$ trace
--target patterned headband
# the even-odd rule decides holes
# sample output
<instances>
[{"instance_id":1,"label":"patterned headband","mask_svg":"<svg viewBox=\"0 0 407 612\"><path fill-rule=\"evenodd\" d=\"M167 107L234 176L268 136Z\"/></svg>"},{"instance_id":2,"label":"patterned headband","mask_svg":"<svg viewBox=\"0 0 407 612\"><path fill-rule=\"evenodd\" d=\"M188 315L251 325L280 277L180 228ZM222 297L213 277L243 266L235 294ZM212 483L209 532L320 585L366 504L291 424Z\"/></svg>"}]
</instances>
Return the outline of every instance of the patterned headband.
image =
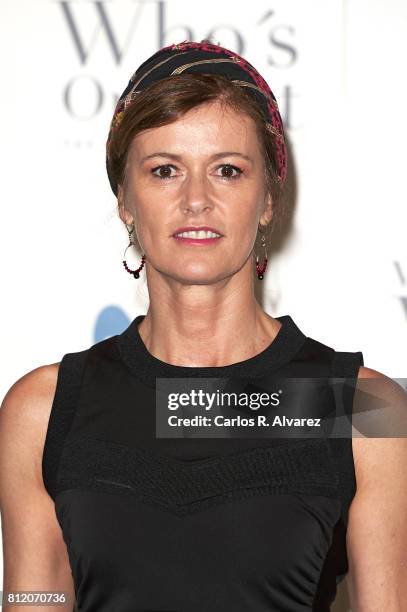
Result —
<instances>
[{"instance_id":1,"label":"patterned headband","mask_svg":"<svg viewBox=\"0 0 407 612\"><path fill-rule=\"evenodd\" d=\"M223 75L236 84L247 88L248 92L256 99L261 108L266 119L267 128L275 137L278 181L284 183L287 171L287 152L283 124L279 111L276 98L265 80L249 62L237 54L225 48L206 41L198 42L184 41L180 43L170 45L161 49L140 65L131 78L126 88L121 95L115 108L106 145L106 165L110 184L114 193L117 197L117 186L114 180L110 175L108 165L111 136L122 120L126 108L133 103L139 93L155 82L167 77L185 72L219 74Z\"/></svg>"}]
</instances>

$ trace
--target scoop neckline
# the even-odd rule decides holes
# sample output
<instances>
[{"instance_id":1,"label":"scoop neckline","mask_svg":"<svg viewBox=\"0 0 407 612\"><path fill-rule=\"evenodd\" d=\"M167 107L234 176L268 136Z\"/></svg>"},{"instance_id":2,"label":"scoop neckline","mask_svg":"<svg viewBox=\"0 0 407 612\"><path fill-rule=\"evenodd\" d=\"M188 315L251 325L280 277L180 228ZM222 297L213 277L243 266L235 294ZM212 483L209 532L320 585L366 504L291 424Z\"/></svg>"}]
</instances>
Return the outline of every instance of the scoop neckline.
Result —
<instances>
[{"instance_id":1,"label":"scoop neckline","mask_svg":"<svg viewBox=\"0 0 407 612\"><path fill-rule=\"evenodd\" d=\"M273 317L282 323L276 335L267 347L257 354L245 360L222 366L181 366L165 362L150 353L141 337L138 326L147 315L141 314L135 317L124 331L116 336L120 356L129 369L140 379L149 385L155 387L156 378L166 378L179 377L183 378L196 377L260 377L290 361L303 345L307 337L298 327L291 316L287 314Z\"/></svg>"}]
</instances>

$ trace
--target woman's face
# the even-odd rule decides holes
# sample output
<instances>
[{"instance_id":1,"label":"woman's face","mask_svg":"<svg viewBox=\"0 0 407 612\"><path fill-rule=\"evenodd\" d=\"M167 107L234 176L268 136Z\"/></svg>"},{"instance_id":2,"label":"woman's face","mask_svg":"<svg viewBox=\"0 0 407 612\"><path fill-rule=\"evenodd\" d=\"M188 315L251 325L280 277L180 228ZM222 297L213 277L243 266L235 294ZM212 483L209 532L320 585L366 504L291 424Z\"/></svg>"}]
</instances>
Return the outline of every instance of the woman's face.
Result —
<instances>
[{"instance_id":1,"label":"woman's face","mask_svg":"<svg viewBox=\"0 0 407 612\"><path fill-rule=\"evenodd\" d=\"M148 264L158 271L180 282L190 284L209 284L229 277L243 268L252 275L251 253L259 224L265 225L272 219L271 198L266 191L263 159L253 120L248 116L220 106L219 101L196 107L171 124L143 131L134 138L128 153L125 186L119 186L118 201L121 219L128 224L134 223L138 240ZM173 236L181 227L209 227L222 236L212 241L179 239Z\"/></svg>"}]
</instances>

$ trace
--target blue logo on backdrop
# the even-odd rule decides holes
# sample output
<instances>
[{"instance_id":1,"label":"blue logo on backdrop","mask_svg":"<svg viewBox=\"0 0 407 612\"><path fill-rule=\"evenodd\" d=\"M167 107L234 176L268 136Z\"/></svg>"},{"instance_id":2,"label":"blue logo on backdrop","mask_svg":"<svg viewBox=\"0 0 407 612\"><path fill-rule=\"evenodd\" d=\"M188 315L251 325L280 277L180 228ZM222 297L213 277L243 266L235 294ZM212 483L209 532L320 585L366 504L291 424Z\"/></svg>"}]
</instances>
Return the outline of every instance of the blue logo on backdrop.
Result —
<instances>
[{"instance_id":1,"label":"blue logo on backdrop","mask_svg":"<svg viewBox=\"0 0 407 612\"><path fill-rule=\"evenodd\" d=\"M126 314L120 307L111 305L104 307L97 317L94 329L94 341L98 342L114 335L119 334L127 328L130 322L129 318Z\"/></svg>"}]
</instances>

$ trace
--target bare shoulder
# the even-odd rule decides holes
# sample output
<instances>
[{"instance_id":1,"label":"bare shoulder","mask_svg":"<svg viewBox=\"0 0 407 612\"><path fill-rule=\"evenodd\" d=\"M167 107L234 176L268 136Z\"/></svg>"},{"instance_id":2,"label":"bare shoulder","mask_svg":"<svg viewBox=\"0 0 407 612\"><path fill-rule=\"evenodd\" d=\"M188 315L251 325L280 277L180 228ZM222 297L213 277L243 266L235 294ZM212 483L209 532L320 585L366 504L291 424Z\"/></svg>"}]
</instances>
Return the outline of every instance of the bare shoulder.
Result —
<instances>
[{"instance_id":1,"label":"bare shoulder","mask_svg":"<svg viewBox=\"0 0 407 612\"><path fill-rule=\"evenodd\" d=\"M64 591L74 601L74 589L68 555L61 528L58 522L53 500L46 489L43 478L42 467L43 450L58 379L59 362L35 368L22 376L8 389L0 408L0 507L2 522L4 565L3 591L27 590Z\"/></svg>"},{"instance_id":2,"label":"bare shoulder","mask_svg":"<svg viewBox=\"0 0 407 612\"><path fill-rule=\"evenodd\" d=\"M367 485L373 481L380 482L381 477L384 484L387 480L390 487L388 479L397 481L402 472L405 473L407 466L407 438L401 430L398 438L396 433L388 437L353 437L352 442L353 453L355 462L355 470L358 488ZM386 417L385 406L392 407L393 412L387 413L401 415L397 422L402 425L403 421L407 422L407 394L403 387L390 377L379 371L362 365L359 369L357 388L360 397L354 401L358 403L355 412L366 410L376 410L382 413L382 418Z\"/></svg>"},{"instance_id":3,"label":"bare shoulder","mask_svg":"<svg viewBox=\"0 0 407 612\"><path fill-rule=\"evenodd\" d=\"M0 409L0 465L6 463L8 467L15 465L18 470L19 463L34 462L39 467L53 400L55 393L59 368L59 362L40 366L26 373L11 386L4 397Z\"/></svg>"},{"instance_id":4,"label":"bare shoulder","mask_svg":"<svg viewBox=\"0 0 407 612\"><path fill-rule=\"evenodd\" d=\"M55 393L60 362L40 366L28 372L19 378L8 390L3 399L0 409L0 414L1 424L4 426L10 425L12 421L23 418L31 420L32 424L40 422L44 417L48 419L53 397Z\"/></svg>"},{"instance_id":5,"label":"bare shoulder","mask_svg":"<svg viewBox=\"0 0 407 612\"><path fill-rule=\"evenodd\" d=\"M351 608L355 610L407 610L407 564L406 560L407 540L407 524L405 519L407 510L407 435L396 435L401 427L395 427L395 435L384 437L352 437L356 482L356 493L350 507L347 534L347 551L349 563L349 571L347 579ZM360 367L356 391L361 390L362 402L368 401L368 424L383 413L388 421L386 407L394 407L400 413L397 422L400 426L407 417L407 393L397 382L379 371L366 367Z\"/></svg>"},{"instance_id":6,"label":"bare shoulder","mask_svg":"<svg viewBox=\"0 0 407 612\"><path fill-rule=\"evenodd\" d=\"M58 362L37 367L23 375L11 385L3 399L2 407L8 404L16 398L23 399L25 395L31 391L38 393L46 392L46 388L53 385L55 388L60 363Z\"/></svg>"}]
</instances>

